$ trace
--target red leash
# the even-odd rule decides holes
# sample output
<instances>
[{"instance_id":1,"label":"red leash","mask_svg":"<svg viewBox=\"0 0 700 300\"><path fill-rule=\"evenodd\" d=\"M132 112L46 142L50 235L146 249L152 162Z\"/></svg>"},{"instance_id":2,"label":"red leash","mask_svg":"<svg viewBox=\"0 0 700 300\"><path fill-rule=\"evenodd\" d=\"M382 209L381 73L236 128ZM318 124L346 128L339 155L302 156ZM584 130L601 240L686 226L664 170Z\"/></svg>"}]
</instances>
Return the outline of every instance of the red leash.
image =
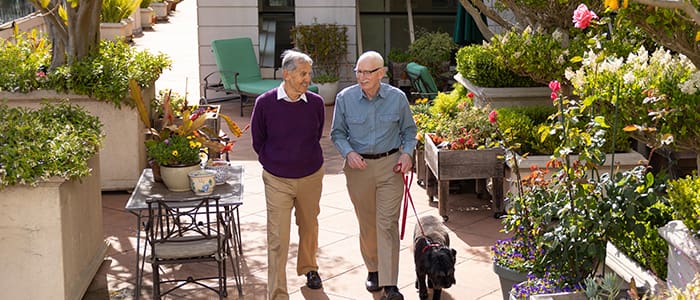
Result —
<instances>
[{"instance_id":1,"label":"red leash","mask_svg":"<svg viewBox=\"0 0 700 300\"><path fill-rule=\"evenodd\" d=\"M411 196L410 189L412 183L413 177L413 172L410 172L410 174L403 174L404 189L403 210L401 226L400 237L402 241L405 233L406 219L407 219L408 203L410 202L412 208L416 217L421 233L425 236L422 225L418 217L416 209ZM401 163L399 163L394 167L393 171L397 173L401 172Z\"/></svg>"}]
</instances>

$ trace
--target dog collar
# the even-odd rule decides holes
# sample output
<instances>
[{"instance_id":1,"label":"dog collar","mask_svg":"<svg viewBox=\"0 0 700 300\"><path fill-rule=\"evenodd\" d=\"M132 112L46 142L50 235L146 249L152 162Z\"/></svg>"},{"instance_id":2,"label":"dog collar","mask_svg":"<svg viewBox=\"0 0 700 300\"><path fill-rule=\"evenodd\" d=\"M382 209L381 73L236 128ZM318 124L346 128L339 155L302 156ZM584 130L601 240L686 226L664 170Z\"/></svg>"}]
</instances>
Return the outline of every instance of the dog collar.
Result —
<instances>
[{"instance_id":1,"label":"dog collar","mask_svg":"<svg viewBox=\"0 0 700 300\"><path fill-rule=\"evenodd\" d=\"M440 244L436 243L432 243L425 245L423 248L421 253L425 253L429 248L433 248L434 246L436 248L440 246Z\"/></svg>"}]
</instances>

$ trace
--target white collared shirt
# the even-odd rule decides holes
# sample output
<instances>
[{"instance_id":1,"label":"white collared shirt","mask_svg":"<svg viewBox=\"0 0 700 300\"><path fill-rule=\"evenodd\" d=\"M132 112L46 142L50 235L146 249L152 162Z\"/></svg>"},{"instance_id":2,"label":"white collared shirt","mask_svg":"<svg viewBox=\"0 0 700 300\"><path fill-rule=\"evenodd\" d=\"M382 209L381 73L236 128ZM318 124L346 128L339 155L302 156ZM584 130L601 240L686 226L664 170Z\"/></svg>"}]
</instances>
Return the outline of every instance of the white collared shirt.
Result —
<instances>
[{"instance_id":1,"label":"white collared shirt","mask_svg":"<svg viewBox=\"0 0 700 300\"><path fill-rule=\"evenodd\" d=\"M291 99L286 93L284 89L284 81L277 89L277 100L284 100L288 102L294 102L300 99L301 100L308 103L305 92L304 94L303 92L298 99Z\"/></svg>"}]
</instances>

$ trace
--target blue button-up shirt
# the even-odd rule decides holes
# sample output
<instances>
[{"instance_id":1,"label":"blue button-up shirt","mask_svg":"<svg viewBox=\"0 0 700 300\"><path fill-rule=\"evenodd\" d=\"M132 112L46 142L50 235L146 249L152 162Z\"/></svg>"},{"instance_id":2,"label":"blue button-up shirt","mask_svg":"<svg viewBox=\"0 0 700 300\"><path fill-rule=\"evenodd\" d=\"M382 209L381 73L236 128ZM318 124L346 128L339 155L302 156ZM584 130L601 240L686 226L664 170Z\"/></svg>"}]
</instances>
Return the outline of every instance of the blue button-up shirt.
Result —
<instances>
[{"instance_id":1,"label":"blue button-up shirt","mask_svg":"<svg viewBox=\"0 0 700 300\"><path fill-rule=\"evenodd\" d=\"M361 154L379 154L401 147L403 152L412 155L417 142L416 137L417 129L406 97L404 92L392 86L382 83L375 99L368 99L359 85L353 85L339 92L336 98L331 134L331 138L336 147L343 157L347 157L348 153L354 151Z\"/></svg>"}]
</instances>

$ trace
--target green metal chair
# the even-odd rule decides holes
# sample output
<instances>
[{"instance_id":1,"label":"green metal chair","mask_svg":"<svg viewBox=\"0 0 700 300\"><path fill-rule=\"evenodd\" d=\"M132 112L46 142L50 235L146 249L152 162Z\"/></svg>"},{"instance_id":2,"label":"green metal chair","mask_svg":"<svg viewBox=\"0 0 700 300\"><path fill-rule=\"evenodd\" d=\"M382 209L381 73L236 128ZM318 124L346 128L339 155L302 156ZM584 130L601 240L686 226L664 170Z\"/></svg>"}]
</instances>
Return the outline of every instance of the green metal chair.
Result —
<instances>
[{"instance_id":1,"label":"green metal chair","mask_svg":"<svg viewBox=\"0 0 700 300\"><path fill-rule=\"evenodd\" d=\"M438 91L437 85L434 80L427 67L414 62L407 63L406 72L410 80L413 88L417 91L413 94L420 98L427 98L431 101L437 95Z\"/></svg>"},{"instance_id":2,"label":"green metal chair","mask_svg":"<svg viewBox=\"0 0 700 300\"><path fill-rule=\"evenodd\" d=\"M203 98L200 102L204 104L236 99L240 99L241 116L243 116L243 107L247 105L251 107L254 103L247 98L252 97L254 98L263 93L280 85L281 80L277 79L263 79L261 75L260 69L251 38L233 38L212 41L211 45L215 58L218 71L212 72L204 77L204 85ZM218 92L226 92L226 96L211 99L207 97L207 90ZM219 82L211 83L210 75L219 74ZM311 85L308 90L318 93L318 87Z\"/></svg>"}]
</instances>

